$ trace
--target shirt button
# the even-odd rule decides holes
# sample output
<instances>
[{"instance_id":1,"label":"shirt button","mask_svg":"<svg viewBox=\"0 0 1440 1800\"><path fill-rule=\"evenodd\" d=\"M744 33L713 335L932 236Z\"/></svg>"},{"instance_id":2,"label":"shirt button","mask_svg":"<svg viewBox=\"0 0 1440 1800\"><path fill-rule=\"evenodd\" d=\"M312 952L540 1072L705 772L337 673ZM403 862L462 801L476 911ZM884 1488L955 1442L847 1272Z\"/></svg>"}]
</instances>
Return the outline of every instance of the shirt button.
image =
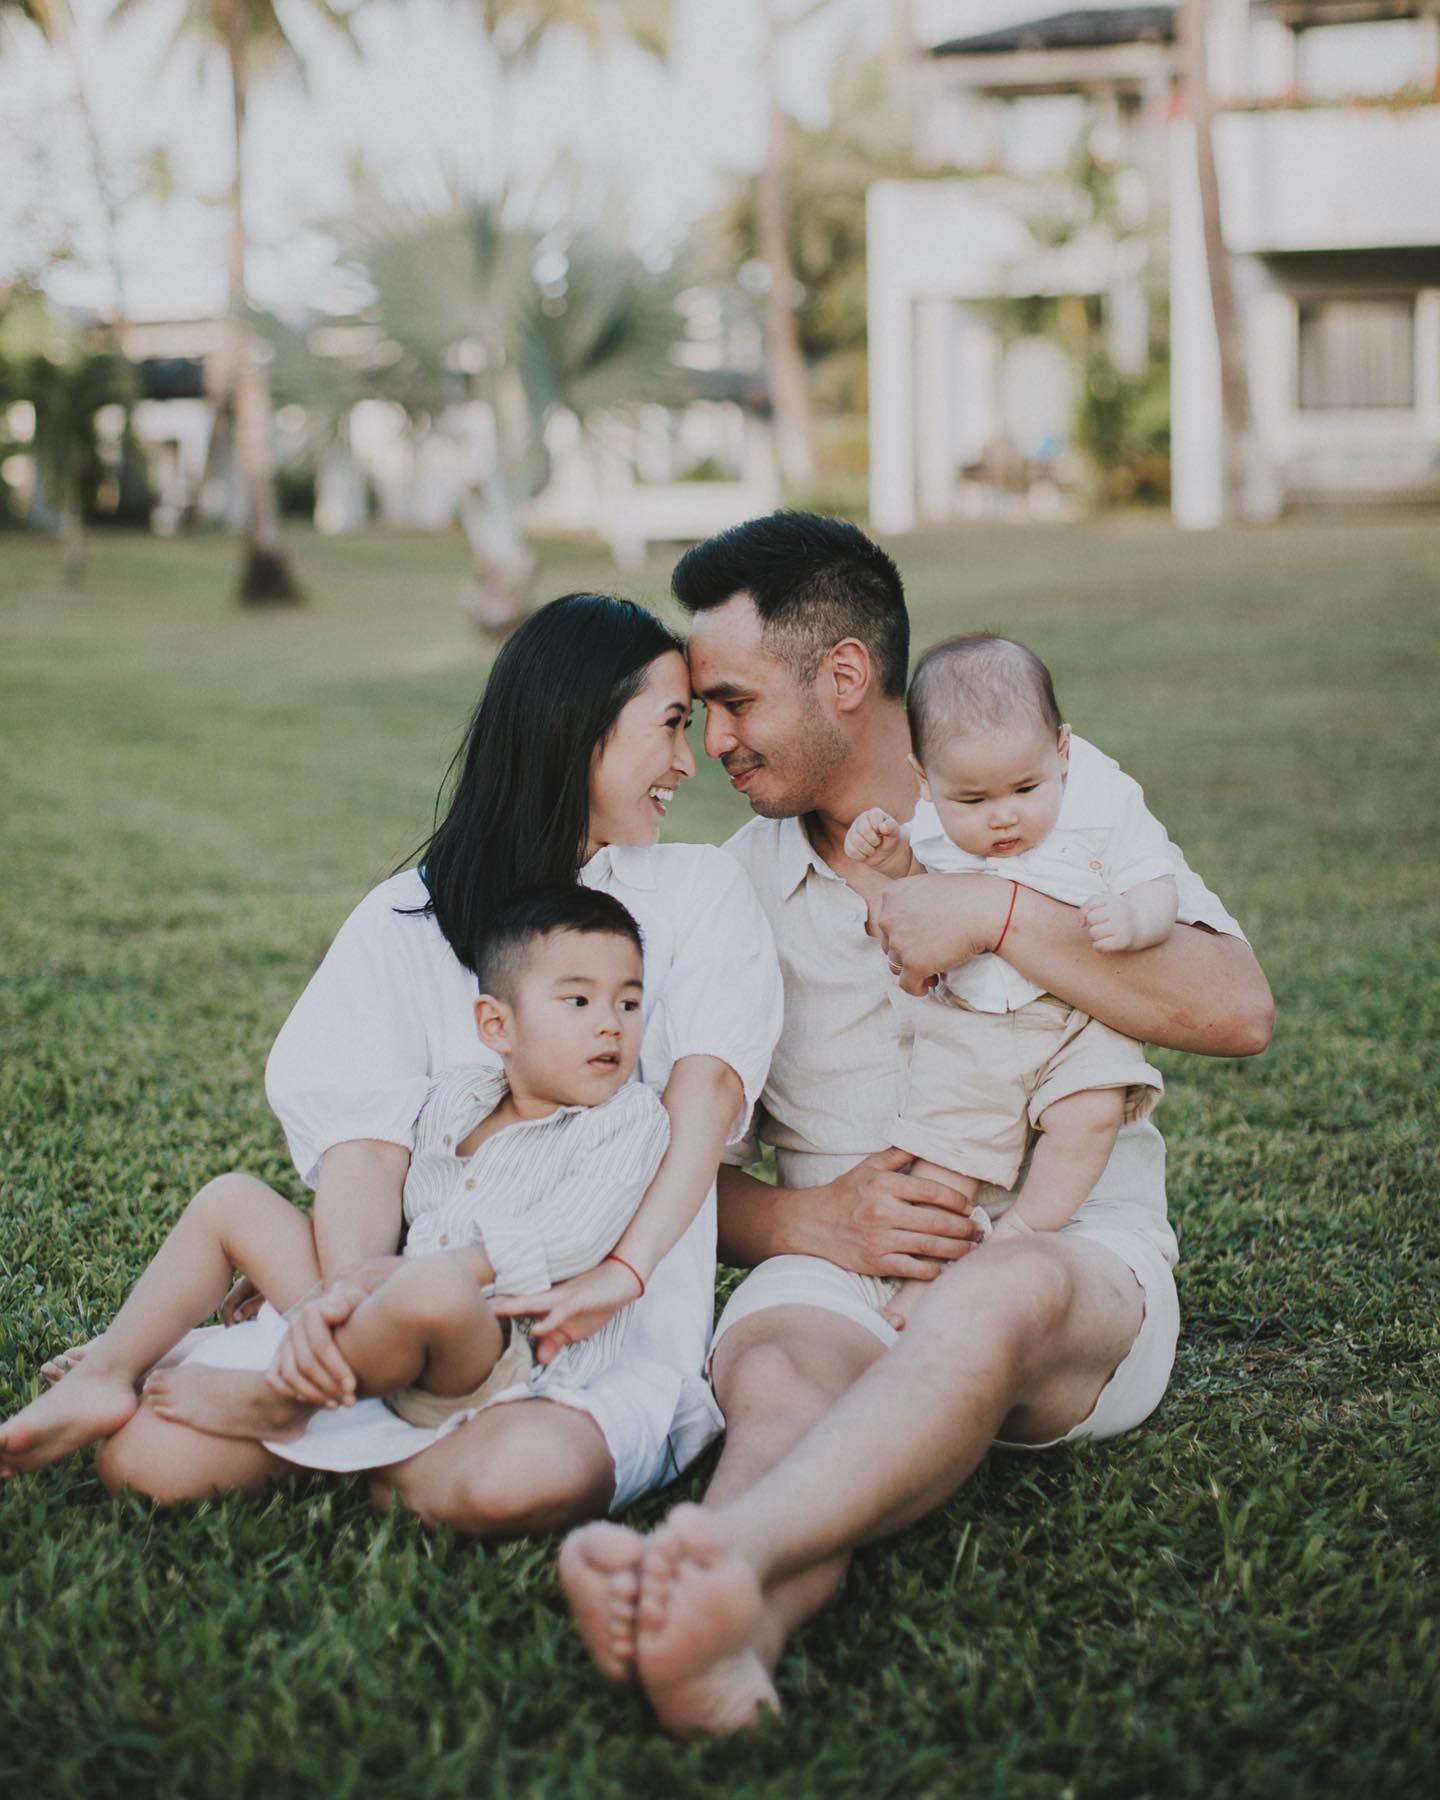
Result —
<instances>
[{"instance_id":1,"label":"shirt button","mask_svg":"<svg viewBox=\"0 0 1440 1800\"><path fill-rule=\"evenodd\" d=\"M452 1137L448 1135L443 1137L442 1142L444 1146L449 1147L452 1143Z\"/></svg>"},{"instance_id":2,"label":"shirt button","mask_svg":"<svg viewBox=\"0 0 1440 1800\"><path fill-rule=\"evenodd\" d=\"M1100 871L1104 864L1099 860L1092 860L1089 865L1092 871Z\"/></svg>"},{"instance_id":3,"label":"shirt button","mask_svg":"<svg viewBox=\"0 0 1440 1800\"><path fill-rule=\"evenodd\" d=\"M467 1189L472 1190L476 1187L476 1182L475 1178L468 1178L464 1184Z\"/></svg>"}]
</instances>

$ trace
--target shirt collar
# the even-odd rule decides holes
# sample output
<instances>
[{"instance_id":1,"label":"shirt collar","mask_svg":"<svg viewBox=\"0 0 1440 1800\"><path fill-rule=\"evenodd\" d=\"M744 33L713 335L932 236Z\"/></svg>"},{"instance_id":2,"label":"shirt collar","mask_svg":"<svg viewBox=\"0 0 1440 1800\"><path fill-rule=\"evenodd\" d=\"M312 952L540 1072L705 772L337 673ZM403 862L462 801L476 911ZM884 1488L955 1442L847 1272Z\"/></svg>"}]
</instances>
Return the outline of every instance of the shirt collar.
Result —
<instances>
[{"instance_id":1,"label":"shirt collar","mask_svg":"<svg viewBox=\"0 0 1440 1800\"><path fill-rule=\"evenodd\" d=\"M791 816L779 821L780 836L778 857L781 898L788 900L798 890L811 868L831 880L841 879L816 851L805 830L802 816Z\"/></svg>"},{"instance_id":2,"label":"shirt collar","mask_svg":"<svg viewBox=\"0 0 1440 1800\"><path fill-rule=\"evenodd\" d=\"M1113 803L1107 805L1103 778L1104 766L1109 760L1091 744L1072 733L1070 744L1069 768L1061 804L1054 829L1081 829L1097 827L1112 823Z\"/></svg>"},{"instance_id":3,"label":"shirt collar","mask_svg":"<svg viewBox=\"0 0 1440 1800\"><path fill-rule=\"evenodd\" d=\"M579 881L589 888L600 888L611 874L618 883L637 890L652 891L656 885L651 846L604 845L579 870Z\"/></svg>"}]
</instances>

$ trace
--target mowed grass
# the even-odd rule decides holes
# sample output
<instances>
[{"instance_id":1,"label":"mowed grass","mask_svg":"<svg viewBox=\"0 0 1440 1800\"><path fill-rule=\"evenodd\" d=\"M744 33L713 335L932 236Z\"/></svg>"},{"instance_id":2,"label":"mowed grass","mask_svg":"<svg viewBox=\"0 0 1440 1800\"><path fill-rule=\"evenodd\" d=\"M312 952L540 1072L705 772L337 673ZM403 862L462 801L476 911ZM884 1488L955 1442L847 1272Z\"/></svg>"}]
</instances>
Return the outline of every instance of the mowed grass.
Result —
<instances>
[{"instance_id":1,"label":"mowed grass","mask_svg":"<svg viewBox=\"0 0 1440 1800\"><path fill-rule=\"evenodd\" d=\"M786 1717L747 1743L678 1747L659 1738L641 1701L594 1680L557 1601L547 1540L490 1548L370 1512L362 1488L313 1482L259 1504L231 1501L173 1514L104 1495L87 1457L0 1487L0 1789L18 1795L1145 1795L1429 1793L1440 1735L1437 1335L1437 630L1440 536L1434 521L1360 518L1192 538L1143 520L1068 530L948 532L899 543L920 641L983 623L1024 636L1051 662L1067 715L1143 780L1154 809L1248 927L1276 988L1280 1022L1268 1056L1239 1063L1161 1054L1185 1327L1171 1395L1145 1427L1121 1441L1024 1460L997 1456L932 1519L860 1555L839 1606L804 1632L781 1671ZM484 676L484 658L457 608L464 559L453 540L304 537L293 545L311 604L295 614L243 613L231 603L234 547L222 541L97 540L87 589L66 591L48 546L0 539L4 809L0 1270L0 1411L31 1396L43 1355L102 1326L193 1189L233 1165L301 1194L260 1086L267 1045L348 907L425 835L436 787ZM684 791L671 819L676 836L721 838L747 815L712 767ZM665 562L624 583L587 551L549 552L541 593L593 583L663 602ZM643 1525L704 1481L705 1465L630 1516Z\"/></svg>"}]
</instances>

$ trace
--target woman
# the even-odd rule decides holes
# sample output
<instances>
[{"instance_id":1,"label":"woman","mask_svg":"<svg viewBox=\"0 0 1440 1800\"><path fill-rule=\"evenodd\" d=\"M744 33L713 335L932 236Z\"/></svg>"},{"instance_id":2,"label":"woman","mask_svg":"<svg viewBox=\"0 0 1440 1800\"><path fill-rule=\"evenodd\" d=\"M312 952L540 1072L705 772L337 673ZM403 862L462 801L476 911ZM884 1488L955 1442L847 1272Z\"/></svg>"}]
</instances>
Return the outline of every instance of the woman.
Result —
<instances>
[{"instance_id":1,"label":"woman","mask_svg":"<svg viewBox=\"0 0 1440 1800\"><path fill-rule=\"evenodd\" d=\"M294 1397L318 1405L345 1399L347 1372L330 1335L363 1296L366 1261L395 1251L414 1115L433 1075L481 1055L472 1024L476 979L464 962L477 925L511 894L572 878L615 895L638 920L645 940L645 1029L640 1076L659 1089L671 1118L672 1142L644 1203L616 1250L644 1280L621 1365L563 1401L524 1399L487 1409L412 1459L382 1471L374 1486L381 1505L393 1490L424 1517L479 1534L555 1529L621 1507L686 1466L722 1425L702 1371L712 1318L715 1253L714 1173L724 1144L740 1136L763 1082L780 1021L780 980L768 927L743 871L711 846L657 844L665 809L696 763L684 735L690 712L689 676L677 639L634 603L578 593L553 602L528 620L499 656L462 748L455 795L415 867L380 884L350 916L280 1034L267 1067L267 1089L302 1177L316 1188L315 1226L326 1291L294 1312L273 1368ZM101 1448L101 1476L169 1501L233 1489L257 1492L293 1468L261 1445L168 1424L145 1407ZM532 1303L540 1333L556 1343L588 1333L635 1294L625 1265L611 1262ZM261 1318L197 1352L239 1367L269 1362L277 1322Z\"/></svg>"}]
</instances>

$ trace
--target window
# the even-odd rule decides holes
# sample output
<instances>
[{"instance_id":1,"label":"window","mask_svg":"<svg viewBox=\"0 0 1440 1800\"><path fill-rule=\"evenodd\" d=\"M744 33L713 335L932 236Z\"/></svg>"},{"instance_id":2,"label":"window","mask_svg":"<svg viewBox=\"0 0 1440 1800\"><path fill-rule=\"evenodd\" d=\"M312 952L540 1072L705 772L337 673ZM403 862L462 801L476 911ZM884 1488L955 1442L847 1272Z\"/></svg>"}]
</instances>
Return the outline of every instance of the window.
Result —
<instances>
[{"instance_id":1,"label":"window","mask_svg":"<svg viewBox=\"0 0 1440 1800\"><path fill-rule=\"evenodd\" d=\"M1301 303L1299 314L1299 405L1303 410L1409 408L1414 406L1414 305L1410 299L1373 299L1369 300L1328 300Z\"/></svg>"},{"instance_id":2,"label":"window","mask_svg":"<svg viewBox=\"0 0 1440 1800\"><path fill-rule=\"evenodd\" d=\"M1317 99L1386 94L1433 80L1432 41L1425 23L1413 17L1308 26L1296 32L1296 81L1302 94Z\"/></svg>"}]
</instances>

